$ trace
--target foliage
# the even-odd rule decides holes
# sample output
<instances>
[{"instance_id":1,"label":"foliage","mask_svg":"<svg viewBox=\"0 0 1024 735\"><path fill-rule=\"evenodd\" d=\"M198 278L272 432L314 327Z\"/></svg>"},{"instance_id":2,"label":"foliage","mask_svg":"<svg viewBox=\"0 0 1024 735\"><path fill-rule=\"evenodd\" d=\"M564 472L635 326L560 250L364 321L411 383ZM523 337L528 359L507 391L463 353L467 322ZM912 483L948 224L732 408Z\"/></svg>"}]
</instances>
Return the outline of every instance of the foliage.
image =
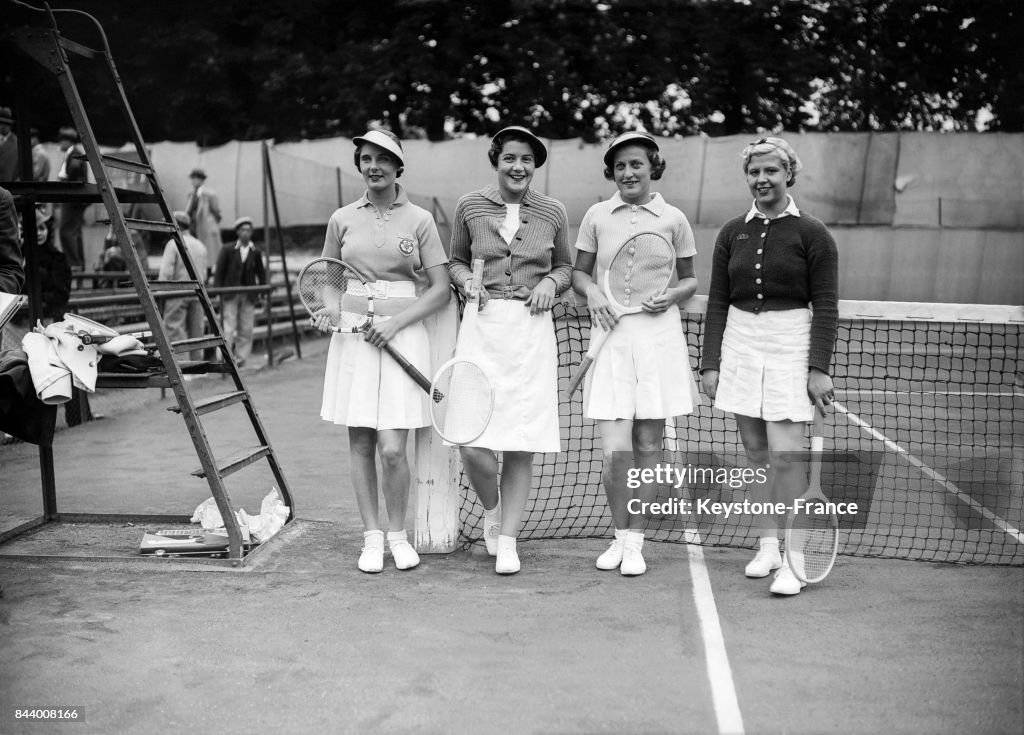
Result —
<instances>
[{"instance_id":1,"label":"foliage","mask_svg":"<svg viewBox=\"0 0 1024 735\"><path fill-rule=\"evenodd\" d=\"M389 0L361 3L332 0L228 0L169 4L112 0L78 0L68 4L91 12L102 22L142 131L148 139L195 140L208 146L232 139L293 139L357 133L373 122L387 125L403 136L439 140L466 133L486 134L507 123L529 124L546 136L595 139L638 126L662 135L717 135L780 130L974 130L980 118L993 130L1024 130L1024 75L1011 45L1021 36L1023 13L1016 0L926 2L915 0L512 0L497 1ZM111 142L120 142L109 93L97 93L96 129ZM17 71L0 72L0 101L11 98ZM72 38L77 19L61 15ZM59 113L49 99L42 109L51 118ZM67 119L49 119L52 131Z\"/></svg>"}]
</instances>

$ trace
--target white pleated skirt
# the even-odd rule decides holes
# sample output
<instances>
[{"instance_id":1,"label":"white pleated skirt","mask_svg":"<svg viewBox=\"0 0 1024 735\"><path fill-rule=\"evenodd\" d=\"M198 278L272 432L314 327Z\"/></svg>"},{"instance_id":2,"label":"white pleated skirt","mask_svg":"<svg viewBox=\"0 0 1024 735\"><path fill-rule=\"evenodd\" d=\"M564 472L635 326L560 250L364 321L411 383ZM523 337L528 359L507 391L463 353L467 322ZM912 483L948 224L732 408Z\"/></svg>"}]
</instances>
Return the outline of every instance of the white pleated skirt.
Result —
<instances>
[{"instance_id":1,"label":"white pleated skirt","mask_svg":"<svg viewBox=\"0 0 1024 735\"><path fill-rule=\"evenodd\" d=\"M456 351L457 356L475 360L488 376L494 390L494 404L491 419L483 434L470 445L497 451L511 451L557 453L561 450L558 408L557 345L551 313L544 313L532 316L523 301L490 299L475 321L475 327L460 329Z\"/></svg>"},{"instance_id":2,"label":"white pleated skirt","mask_svg":"<svg viewBox=\"0 0 1024 735\"><path fill-rule=\"evenodd\" d=\"M802 422L813 421L813 404L807 392L811 314L809 309L799 309L753 313L730 306L722 344L719 382L714 406L720 410L770 421L788 420Z\"/></svg>"},{"instance_id":3,"label":"white pleated skirt","mask_svg":"<svg viewBox=\"0 0 1024 735\"><path fill-rule=\"evenodd\" d=\"M327 357L321 416L323 420L350 427L366 427L376 429L414 429L430 425L429 410L426 394L386 352L365 341L363 334L333 334ZM390 343L415 366L429 378L430 354L427 333L421 322L401 330Z\"/></svg>"},{"instance_id":4,"label":"white pleated skirt","mask_svg":"<svg viewBox=\"0 0 1024 735\"><path fill-rule=\"evenodd\" d=\"M584 416L596 420L637 419L663 419L692 413L700 402L678 308L674 306L659 314L642 313L623 317L611 332L589 371L584 386Z\"/></svg>"}]
</instances>

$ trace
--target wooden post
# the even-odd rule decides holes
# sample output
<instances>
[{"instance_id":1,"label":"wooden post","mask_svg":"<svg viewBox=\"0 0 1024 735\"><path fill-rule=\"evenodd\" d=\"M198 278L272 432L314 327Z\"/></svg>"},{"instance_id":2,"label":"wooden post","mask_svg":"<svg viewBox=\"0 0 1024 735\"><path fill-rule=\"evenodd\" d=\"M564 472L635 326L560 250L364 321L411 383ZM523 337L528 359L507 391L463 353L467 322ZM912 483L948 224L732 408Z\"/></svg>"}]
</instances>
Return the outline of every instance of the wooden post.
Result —
<instances>
[{"instance_id":1,"label":"wooden post","mask_svg":"<svg viewBox=\"0 0 1024 735\"><path fill-rule=\"evenodd\" d=\"M456 548L459 530L459 488L456 483L460 462L457 448L444 445L432 426L416 430L414 440L415 457L411 491L415 513L414 526L414 547L421 553L449 553ZM456 302L454 298L442 309L423 321L430 340L431 352L430 376L434 375L438 367L452 356L456 340L458 315Z\"/></svg>"}]
</instances>

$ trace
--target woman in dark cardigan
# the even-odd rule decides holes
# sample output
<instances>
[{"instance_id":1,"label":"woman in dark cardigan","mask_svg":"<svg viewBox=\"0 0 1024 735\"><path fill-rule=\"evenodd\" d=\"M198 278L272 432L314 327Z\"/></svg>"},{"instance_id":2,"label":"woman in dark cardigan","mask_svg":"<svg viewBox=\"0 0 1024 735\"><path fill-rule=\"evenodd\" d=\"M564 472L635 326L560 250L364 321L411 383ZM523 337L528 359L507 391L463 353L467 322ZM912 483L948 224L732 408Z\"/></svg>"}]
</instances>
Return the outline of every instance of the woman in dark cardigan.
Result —
<instances>
[{"instance_id":1,"label":"woman in dark cardigan","mask_svg":"<svg viewBox=\"0 0 1024 735\"><path fill-rule=\"evenodd\" d=\"M769 136L747 146L741 153L747 184L755 200L747 213L726 223L720 231L714 249L701 374L702 385L718 409L734 413L748 460L757 467L768 469L767 482L759 486L759 500L789 503L806 489L805 465L791 457L805 450L805 423L812 421L815 408L824 413L835 395L829 372L838 322L838 258L836 244L824 223L799 210L787 190L793 187L802 163L788 142ZM795 595L803 588L779 554L778 516L766 515L758 519L759 551L744 571L748 577L761 578L778 569L770 589L774 594Z\"/></svg>"}]
</instances>

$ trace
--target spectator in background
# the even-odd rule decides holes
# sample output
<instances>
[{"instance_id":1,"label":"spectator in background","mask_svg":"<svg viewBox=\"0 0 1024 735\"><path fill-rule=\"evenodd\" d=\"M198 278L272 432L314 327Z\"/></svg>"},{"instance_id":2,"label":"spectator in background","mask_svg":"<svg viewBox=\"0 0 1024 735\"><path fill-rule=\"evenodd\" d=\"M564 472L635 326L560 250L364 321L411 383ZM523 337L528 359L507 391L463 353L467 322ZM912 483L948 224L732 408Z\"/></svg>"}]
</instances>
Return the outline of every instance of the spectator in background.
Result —
<instances>
[{"instance_id":1,"label":"spectator in background","mask_svg":"<svg viewBox=\"0 0 1024 735\"><path fill-rule=\"evenodd\" d=\"M203 333L203 312L199 300L193 297L189 299L173 299L166 302L164 313L164 319L171 341L200 337ZM174 217L182 231L184 241L196 272L201 282L205 282L207 275L207 248L200 240L189 233L190 218L186 211L174 211ZM166 242L158 276L158 280L189 280L184 260L179 252L174 238ZM202 360L202 351L194 351L189 354L189 360Z\"/></svg>"},{"instance_id":2,"label":"spectator in background","mask_svg":"<svg viewBox=\"0 0 1024 735\"><path fill-rule=\"evenodd\" d=\"M0 107L0 182L19 180L18 153L17 135L11 130L14 123L10 107Z\"/></svg>"},{"instance_id":3,"label":"spectator in background","mask_svg":"<svg viewBox=\"0 0 1024 735\"><path fill-rule=\"evenodd\" d=\"M0 188L0 292L15 294L21 293L25 280L17 213L14 204L13 195L5 189Z\"/></svg>"},{"instance_id":4,"label":"spectator in background","mask_svg":"<svg viewBox=\"0 0 1024 735\"><path fill-rule=\"evenodd\" d=\"M266 271L262 251L252 242L253 222L250 217L241 217L234 224L237 242L220 249L214 274L214 283L216 287L249 286L267 283ZM255 293L222 295L221 317L224 335L239 367L243 366L251 353L255 310L255 304L261 297Z\"/></svg>"},{"instance_id":5,"label":"spectator in background","mask_svg":"<svg viewBox=\"0 0 1024 735\"><path fill-rule=\"evenodd\" d=\"M84 247L82 232L85 212L88 203L66 202L58 206L58 225L60 245L72 268L83 269L85 264ZM84 183L88 180L88 165L84 157L84 149L80 143L77 131L72 127L61 127L59 134L59 144L64 156L62 165L58 175L58 181Z\"/></svg>"},{"instance_id":6,"label":"spectator in background","mask_svg":"<svg viewBox=\"0 0 1024 735\"><path fill-rule=\"evenodd\" d=\"M31 143L33 181L38 182L47 182L50 176L51 166L49 158L44 148L41 143L39 133L36 128L32 128L30 137Z\"/></svg>"},{"instance_id":7,"label":"spectator in background","mask_svg":"<svg viewBox=\"0 0 1024 735\"><path fill-rule=\"evenodd\" d=\"M197 168L192 170L189 176L191 184L193 188L188 197L186 209L192 224L190 230L193 235L203 242L207 249L209 262L218 263L222 245L219 224L222 218L219 202L216 193L205 185L206 175L202 169Z\"/></svg>"}]
</instances>

